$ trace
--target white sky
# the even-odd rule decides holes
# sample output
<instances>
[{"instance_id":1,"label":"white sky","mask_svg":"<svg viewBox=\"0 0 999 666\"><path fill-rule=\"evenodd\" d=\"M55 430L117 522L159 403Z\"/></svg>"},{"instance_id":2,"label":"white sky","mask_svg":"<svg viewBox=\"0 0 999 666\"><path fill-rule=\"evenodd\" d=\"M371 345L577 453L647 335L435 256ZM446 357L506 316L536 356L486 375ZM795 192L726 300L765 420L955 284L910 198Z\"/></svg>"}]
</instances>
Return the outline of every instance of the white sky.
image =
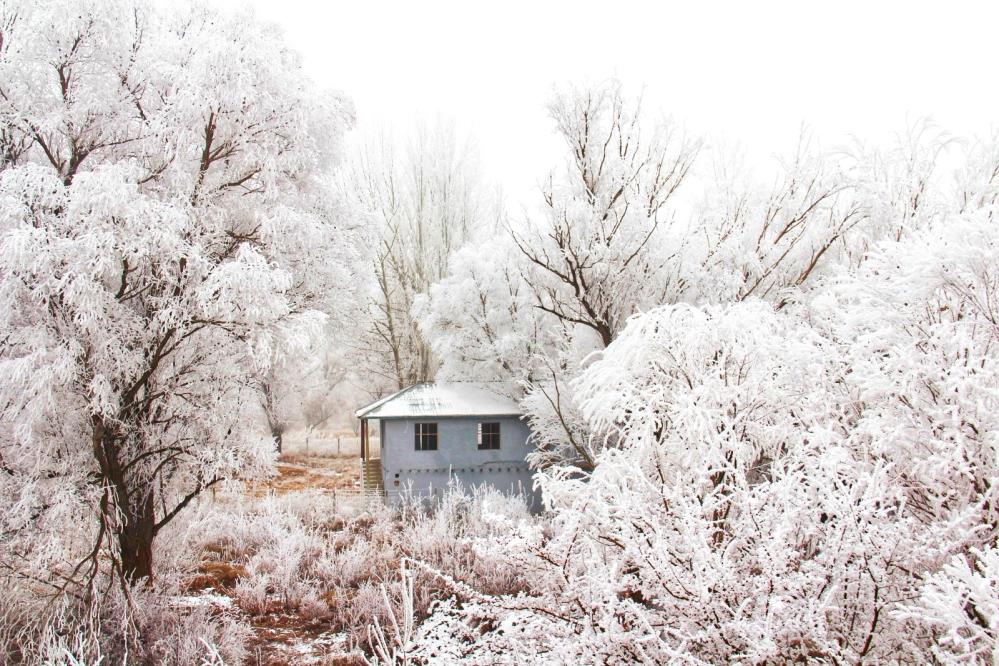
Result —
<instances>
[{"instance_id":1,"label":"white sky","mask_svg":"<svg viewBox=\"0 0 999 666\"><path fill-rule=\"evenodd\" d=\"M956 135L987 134L996 126L999 95L996 70L999 3L833 2L630 2L618 0L559 2L386 1L312 2L305 0L213 0L224 8L251 4L261 18L282 25L289 42L303 54L306 71L322 85L345 91L356 103L360 130L385 123L407 131L417 119L444 116L475 136L486 175L501 184L514 206L531 202L538 180L562 158L545 106L554 83L619 77L637 94L644 87L647 107L670 115L718 143L739 144L751 163L765 164L772 155L792 150L804 122L824 144L837 145L852 135L881 142L925 115Z\"/></svg>"}]
</instances>

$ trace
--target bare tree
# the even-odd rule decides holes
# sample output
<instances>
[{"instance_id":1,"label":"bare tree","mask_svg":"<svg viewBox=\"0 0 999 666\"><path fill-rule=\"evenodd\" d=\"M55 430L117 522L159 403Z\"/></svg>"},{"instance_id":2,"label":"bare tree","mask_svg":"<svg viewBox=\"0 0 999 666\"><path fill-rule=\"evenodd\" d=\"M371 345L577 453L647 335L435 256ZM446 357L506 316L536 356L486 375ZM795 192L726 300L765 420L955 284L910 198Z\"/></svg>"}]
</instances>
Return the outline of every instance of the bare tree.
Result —
<instances>
[{"instance_id":1,"label":"bare tree","mask_svg":"<svg viewBox=\"0 0 999 666\"><path fill-rule=\"evenodd\" d=\"M533 272L526 280L533 290L537 307L570 325L580 325L595 331L604 347L611 342L627 318L641 302L663 302L677 286L666 269L670 254L663 232L673 212L668 204L687 177L698 150L698 144L678 136L666 122L647 127L642 120L641 102L626 99L618 82L613 81L592 89L570 89L557 95L549 108L571 156L566 173L559 180L552 176L543 190L545 218L538 223L529 223L523 231L513 230L514 240Z\"/></svg>"},{"instance_id":2,"label":"bare tree","mask_svg":"<svg viewBox=\"0 0 999 666\"><path fill-rule=\"evenodd\" d=\"M500 215L496 197L490 196L478 174L475 153L468 141L460 141L453 127L439 123L431 127L421 126L407 145L401 149L383 133L361 150L344 184L346 193L375 218L378 231L373 256L374 283L368 315L360 322L359 350L363 367L381 381L402 388L413 383L433 379L438 363L412 315L414 299L445 276L451 255L478 232L496 229Z\"/></svg>"}]
</instances>

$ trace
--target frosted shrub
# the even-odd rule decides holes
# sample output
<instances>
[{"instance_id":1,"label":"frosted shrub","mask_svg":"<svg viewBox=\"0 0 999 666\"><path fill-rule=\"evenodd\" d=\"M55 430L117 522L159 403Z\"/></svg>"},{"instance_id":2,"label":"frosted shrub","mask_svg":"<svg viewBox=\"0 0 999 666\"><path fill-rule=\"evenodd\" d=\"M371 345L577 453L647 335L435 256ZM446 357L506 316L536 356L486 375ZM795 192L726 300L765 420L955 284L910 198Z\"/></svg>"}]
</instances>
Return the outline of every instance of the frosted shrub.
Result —
<instances>
[{"instance_id":1,"label":"frosted shrub","mask_svg":"<svg viewBox=\"0 0 999 666\"><path fill-rule=\"evenodd\" d=\"M999 230L990 209L931 223L871 250L860 265L828 279L780 307L756 299L726 305L667 305L635 317L600 357L594 359L575 386L578 403L592 430L608 438L589 475L569 466L552 466L539 476L553 508L552 530L512 529L503 541L476 538L476 553L491 552L523 572L525 595L486 595L478 584L458 595L461 603L442 603L419 628L424 649L473 662L526 661L541 653L551 662L746 662L985 661L996 657L997 527L999 387Z\"/></svg>"},{"instance_id":2,"label":"frosted shrub","mask_svg":"<svg viewBox=\"0 0 999 666\"><path fill-rule=\"evenodd\" d=\"M442 495L439 505L432 507L412 505L397 511L384 508L349 521L325 511L325 502L314 493L298 493L230 503L224 501L192 515L188 523L165 537L179 554L176 567L193 572L209 572L226 565L246 573L233 584L232 593L239 608L254 617L280 609L309 621L329 622L331 629L347 632L351 646L369 649L369 626L390 620L392 613L385 605L385 594L397 604L403 600L398 575L401 562L412 559L409 575L414 587L408 597L416 622L423 621L433 603L457 595L466 598L470 583L490 592L513 593L524 588L525 580L496 545L519 531L535 529L538 519L530 514L522 497L509 497L490 489L465 490L455 486Z\"/></svg>"},{"instance_id":3,"label":"frosted shrub","mask_svg":"<svg viewBox=\"0 0 999 666\"><path fill-rule=\"evenodd\" d=\"M468 552L468 538L466 537L463 523L466 517L465 507L460 507L452 500L445 499L438 509L422 516L416 515L411 523L406 524L404 528L405 536L403 542L406 553L412 558L426 561L441 565L445 563L465 568L470 564L467 560Z\"/></svg>"},{"instance_id":4,"label":"frosted shrub","mask_svg":"<svg viewBox=\"0 0 999 666\"><path fill-rule=\"evenodd\" d=\"M335 612L338 619L338 624L348 633L352 644L365 647L368 643L368 627L373 625L376 620L384 624L388 619L388 612L386 608L380 583L370 582L364 582L356 590L347 603L338 604Z\"/></svg>"},{"instance_id":5,"label":"frosted shrub","mask_svg":"<svg viewBox=\"0 0 999 666\"><path fill-rule=\"evenodd\" d=\"M472 508L469 530L478 537L487 535L498 536L508 534L510 530L519 524L532 521L532 517L525 496L503 493L489 486L476 489L476 496Z\"/></svg>"},{"instance_id":6,"label":"frosted shrub","mask_svg":"<svg viewBox=\"0 0 999 666\"><path fill-rule=\"evenodd\" d=\"M940 571L928 576L916 605L898 610L899 617L912 619L915 624L932 627L938 634L938 644L934 650L934 656L943 663L999 662L999 550L992 546L982 551L974 551L973 556L978 563L972 567L964 556L955 556Z\"/></svg>"},{"instance_id":7,"label":"frosted shrub","mask_svg":"<svg viewBox=\"0 0 999 666\"><path fill-rule=\"evenodd\" d=\"M475 584L491 591L513 592L523 588L524 582L517 568L504 553L489 546L495 541L504 542L515 537L519 529L536 523L537 519L530 515L523 496L508 496L489 487L479 487L469 490L453 484L443 495L439 503L430 511L409 510L404 515L404 549L409 558L423 564L416 589L417 605L422 611L428 602L423 595L428 592L435 598L440 597L448 587L442 580L424 579L428 571L438 571L453 579Z\"/></svg>"},{"instance_id":8,"label":"frosted shrub","mask_svg":"<svg viewBox=\"0 0 999 666\"><path fill-rule=\"evenodd\" d=\"M245 514L233 512L213 511L197 520L189 529L187 536L191 549L215 559L244 562L268 540L268 526L262 521L253 520Z\"/></svg>"},{"instance_id":9,"label":"frosted shrub","mask_svg":"<svg viewBox=\"0 0 999 666\"><path fill-rule=\"evenodd\" d=\"M140 633L142 642L147 645L151 663L184 665L197 663L219 657L227 664L239 664L245 662L247 655L246 645L253 632L243 621L227 612L221 613L207 606L179 609L171 605L162 605L154 616L147 603L144 607L146 615Z\"/></svg>"},{"instance_id":10,"label":"frosted shrub","mask_svg":"<svg viewBox=\"0 0 999 666\"><path fill-rule=\"evenodd\" d=\"M0 660L4 663L68 663L72 664L125 663L150 663L179 666L198 663L214 654L222 657L227 664L242 664L246 656L245 645L252 631L235 614L201 605L178 605L178 591L167 579L159 590L136 588L130 591L128 600L119 590L113 589L98 607L38 607L34 622L27 626L6 612L0 619L0 634L4 639Z\"/></svg>"},{"instance_id":11,"label":"frosted shrub","mask_svg":"<svg viewBox=\"0 0 999 666\"><path fill-rule=\"evenodd\" d=\"M299 615L307 620L314 621L328 620L331 615L330 607L326 600L322 599L316 591L317 585L308 585L303 591L300 597L297 608Z\"/></svg>"},{"instance_id":12,"label":"frosted shrub","mask_svg":"<svg viewBox=\"0 0 999 666\"><path fill-rule=\"evenodd\" d=\"M281 592L284 608L289 611L300 611L302 604L316 591L316 581L307 579L300 579L285 584L278 587Z\"/></svg>"},{"instance_id":13,"label":"frosted shrub","mask_svg":"<svg viewBox=\"0 0 999 666\"><path fill-rule=\"evenodd\" d=\"M359 583L368 579L378 570L378 563L384 552L366 539L355 537L351 544L332 555L328 555L324 558L320 570L326 582L337 588L345 588L356 587Z\"/></svg>"},{"instance_id":14,"label":"frosted shrub","mask_svg":"<svg viewBox=\"0 0 999 666\"><path fill-rule=\"evenodd\" d=\"M269 577L265 574L257 574L249 578L244 579L238 582L234 591L235 598L240 607L253 615L261 615L268 610L269 591L271 587Z\"/></svg>"},{"instance_id":15,"label":"frosted shrub","mask_svg":"<svg viewBox=\"0 0 999 666\"><path fill-rule=\"evenodd\" d=\"M416 647L413 641L415 635L416 617L416 608L414 590L414 579L405 564L400 567L398 583L393 587L397 592L397 598L390 597L389 586L383 585L381 591L387 617L383 620L376 618L372 626L368 628L369 642L380 663L406 665L411 663L411 656Z\"/></svg>"},{"instance_id":16,"label":"frosted shrub","mask_svg":"<svg viewBox=\"0 0 999 666\"><path fill-rule=\"evenodd\" d=\"M301 533L292 533L277 541L267 544L264 549L257 553L251 558L248 568L252 576L265 576L278 597L286 601L290 596L294 596L293 588L298 581L299 552L297 548L297 538L301 537Z\"/></svg>"},{"instance_id":17,"label":"frosted shrub","mask_svg":"<svg viewBox=\"0 0 999 666\"><path fill-rule=\"evenodd\" d=\"M271 498L267 501L275 503L274 510L285 512L298 519L305 528L310 530L327 529L341 520L336 511L336 504L332 496L327 493L315 490L306 490L286 494L278 498Z\"/></svg>"}]
</instances>

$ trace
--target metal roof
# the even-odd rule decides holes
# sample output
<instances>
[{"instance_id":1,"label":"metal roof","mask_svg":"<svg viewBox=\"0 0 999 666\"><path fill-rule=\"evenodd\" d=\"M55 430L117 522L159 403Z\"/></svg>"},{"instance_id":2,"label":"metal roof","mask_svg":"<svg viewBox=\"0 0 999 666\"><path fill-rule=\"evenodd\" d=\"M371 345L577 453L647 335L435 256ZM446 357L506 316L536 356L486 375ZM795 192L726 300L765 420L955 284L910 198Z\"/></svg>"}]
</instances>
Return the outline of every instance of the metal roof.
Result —
<instances>
[{"instance_id":1,"label":"metal roof","mask_svg":"<svg viewBox=\"0 0 999 666\"><path fill-rule=\"evenodd\" d=\"M518 403L507 395L514 387L509 384L484 384L467 382L441 383L417 384L380 399L356 411L354 416L365 419L472 416L520 416L523 412Z\"/></svg>"}]
</instances>

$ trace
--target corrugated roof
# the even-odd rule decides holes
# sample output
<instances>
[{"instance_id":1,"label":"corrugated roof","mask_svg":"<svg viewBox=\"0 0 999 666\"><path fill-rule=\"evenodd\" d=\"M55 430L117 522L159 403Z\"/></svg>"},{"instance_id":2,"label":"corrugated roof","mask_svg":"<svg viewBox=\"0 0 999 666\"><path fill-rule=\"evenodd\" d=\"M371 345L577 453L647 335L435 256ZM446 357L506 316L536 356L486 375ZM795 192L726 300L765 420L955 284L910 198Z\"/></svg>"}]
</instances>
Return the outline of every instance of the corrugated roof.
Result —
<instances>
[{"instance_id":1,"label":"corrugated roof","mask_svg":"<svg viewBox=\"0 0 999 666\"><path fill-rule=\"evenodd\" d=\"M356 411L355 417L368 419L422 417L469 416L518 416L523 413L518 403L502 392L511 390L511 385L497 384L493 385L466 382L440 383L417 384L380 399Z\"/></svg>"}]
</instances>

